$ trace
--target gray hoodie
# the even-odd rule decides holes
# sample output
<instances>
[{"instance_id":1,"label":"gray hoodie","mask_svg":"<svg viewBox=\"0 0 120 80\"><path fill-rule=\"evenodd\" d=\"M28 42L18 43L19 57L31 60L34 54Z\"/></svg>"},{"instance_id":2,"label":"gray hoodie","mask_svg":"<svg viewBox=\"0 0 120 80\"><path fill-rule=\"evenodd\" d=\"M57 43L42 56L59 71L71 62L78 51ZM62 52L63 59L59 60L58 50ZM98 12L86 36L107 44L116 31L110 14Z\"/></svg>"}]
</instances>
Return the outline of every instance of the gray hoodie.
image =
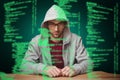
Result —
<instances>
[{"instance_id":1,"label":"gray hoodie","mask_svg":"<svg viewBox=\"0 0 120 80\"><path fill-rule=\"evenodd\" d=\"M50 50L49 45L50 47L49 41L48 43L49 39L49 35L47 29L45 29L46 25L46 23L47 21L57 19L57 20L66 21L68 22L68 20L63 10L59 7L55 5L53 5L47 12L45 16L44 20L41 25L42 26L42 30L40 35L38 35L32 39L29 45L27 52L26 51L25 56L22 62L21 69L21 71L29 74L42 74L44 68L48 65L52 65ZM63 40L63 53L62 57L63 55L64 66L69 66L73 68L75 70L76 74L80 74L88 72L87 71L88 63L88 59L89 59L86 51L82 43L82 41L81 37L76 35L76 34L70 32L69 25L67 25L67 29L66 27L64 31L63 35L64 33Z\"/></svg>"}]
</instances>

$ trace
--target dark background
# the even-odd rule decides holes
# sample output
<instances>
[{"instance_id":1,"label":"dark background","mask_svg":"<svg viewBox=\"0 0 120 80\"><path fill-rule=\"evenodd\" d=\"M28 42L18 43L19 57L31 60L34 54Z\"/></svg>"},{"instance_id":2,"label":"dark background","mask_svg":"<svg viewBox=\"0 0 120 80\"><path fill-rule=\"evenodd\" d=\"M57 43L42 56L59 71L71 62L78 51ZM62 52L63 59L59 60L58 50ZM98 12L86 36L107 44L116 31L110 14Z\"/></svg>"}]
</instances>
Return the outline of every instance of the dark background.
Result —
<instances>
[{"instance_id":1,"label":"dark background","mask_svg":"<svg viewBox=\"0 0 120 80\"><path fill-rule=\"evenodd\" d=\"M15 60L12 56L13 52L12 51L12 43L19 42L29 42L35 35L39 34L38 28L40 27L42 21L43 21L46 11L54 4L58 4L52 0L37 0L37 4L36 9L37 9L36 14L36 26L34 28L33 34L31 30L32 26L31 24L32 22L32 16L31 18L32 11L31 6L33 5L28 4L29 9L28 7L25 11L27 15L21 16L18 22L11 24L12 26L14 25L19 29L18 33L24 37L20 40L16 40L15 42L5 42L4 39L5 30L4 26L5 22L5 11L4 4L15 0L2 0L0 2L0 72L11 73L14 65L15 65ZM67 3L72 5L72 9L71 7L70 11L75 12L79 12L81 13L80 18L80 30L77 30L77 33L76 30L76 29L71 28L71 31L81 36L83 40L83 42L86 48L89 47L90 47L87 43L86 36L88 35L87 32L86 28L87 22L87 11L86 2L88 1L95 2L108 7L113 8L117 2L119 6L120 6L119 0L118 1L116 0L78 0L76 4L76 2L69 3ZM107 16L108 20L104 22L104 21L99 24L99 27L96 28L101 31L101 34L106 41L106 43L98 45L96 45L102 48L110 48L114 49L114 46L117 40L120 45L119 31L117 34L117 38L114 38L114 24L113 26L114 18L113 16L114 14L113 12L108 15ZM94 70L96 71L100 71L100 70L112 73L120 73L120 69L119 69L116 71L114 71L114 54L112 50L111 52L109 52L110 55L106 57L108 61L104 62L101 63L99 67L95 67ZM120 62L118 62L117 61L119 68L120 66ZM119 20L117 21L120 21L120 16L118 16ZM119 53L120 53L120 51L118 48L118 53ZM23 1L21 0L16 0L17 1ZM119 59L120 55L118 54L118 56ZM99 52L97 53L97 52L95 53L100 54ZM72 19L69 20L72 21ZM120 61L120 59L118 60L119 61ZM118 8L120 9L120 7ZM118 31L120 30L118 27L119 30ZM119 44L118 46L119 48ZM93 58L92 56L91 58ZM81 32L78 32L79 31Z\"/></svg>"}]
</instances>

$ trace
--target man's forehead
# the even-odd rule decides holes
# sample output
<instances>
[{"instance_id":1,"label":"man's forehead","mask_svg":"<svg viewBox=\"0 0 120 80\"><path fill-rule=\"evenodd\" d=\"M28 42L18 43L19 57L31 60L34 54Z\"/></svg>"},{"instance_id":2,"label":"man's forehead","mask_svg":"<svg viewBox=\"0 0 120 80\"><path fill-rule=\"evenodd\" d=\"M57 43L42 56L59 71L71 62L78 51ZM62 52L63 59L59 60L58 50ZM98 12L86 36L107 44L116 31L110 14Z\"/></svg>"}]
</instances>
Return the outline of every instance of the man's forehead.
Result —
<instances>
[{"instance_id":1,"label":"man's forehead","mask_svg":"<svg viewBox=\"0 0 120 80\"><path fill-rule=\"evenodd\" d=\"M61 22L61 20L59 20L53 19L55 20L51 20L48 22L52 22L57 23Z\"/></svg>"}]
</instances>

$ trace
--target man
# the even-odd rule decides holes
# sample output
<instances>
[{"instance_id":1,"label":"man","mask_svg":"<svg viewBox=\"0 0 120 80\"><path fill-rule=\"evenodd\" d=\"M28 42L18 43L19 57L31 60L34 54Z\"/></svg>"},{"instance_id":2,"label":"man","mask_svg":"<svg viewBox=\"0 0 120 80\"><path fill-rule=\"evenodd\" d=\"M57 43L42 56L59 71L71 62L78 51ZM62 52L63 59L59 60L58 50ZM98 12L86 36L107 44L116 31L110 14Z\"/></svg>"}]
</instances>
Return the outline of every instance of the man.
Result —
<instances>
[{"instance_id":1,"label":"man","mask_svg":"<svg viewBox=\"0 0 120 80\"><path fill-rule=\"evenodd\" d=\"M73 76L79 74L85 73L87 72L88 62L88 57L85 49L82 43L81 37L77 36L77 35L70 32L68 19L67 18L64 12L61 8L56 5L53 5L47 12L45 16L44 20L41 25L42 26L41 31L41 35L38 35L34 38L32 40L29 45L29 47L22 62L21 70L24 72L31 74L40 74L47 75L51 77L64 76Z\"/></svg>"}]
</instances>

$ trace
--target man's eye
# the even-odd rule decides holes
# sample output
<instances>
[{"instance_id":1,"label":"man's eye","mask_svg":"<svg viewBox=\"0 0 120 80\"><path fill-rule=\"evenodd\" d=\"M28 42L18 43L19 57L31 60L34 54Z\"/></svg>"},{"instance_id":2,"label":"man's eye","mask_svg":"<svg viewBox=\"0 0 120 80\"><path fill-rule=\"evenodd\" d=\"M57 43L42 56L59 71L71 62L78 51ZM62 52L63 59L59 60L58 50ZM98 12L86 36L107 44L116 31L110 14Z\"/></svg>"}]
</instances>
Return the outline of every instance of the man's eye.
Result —
<instances>
[{"instance_id":1,"label":"man's eye","mask_svg":"<svg viewBox=\"0 0 120 80\"><path fill-rule=\"evenodd\" d=\"M61 22L58 24L66 24L66 22Z\"/></svg>"},{"instance_id":2,"label":"man's eye","mask_svg":"<svg viewBox=\"0 0 120 80\"><path fill-rule=\"evenodd\" d=\"M49 21L49 25L56 25L54 23L50 22Z\"/></svg>"},{"instance_id":3,"label":"man's eye","mask_svg":"<svg viewBox=\"0 0 120 80\"><path fill-rule=\"evenodd\" d=\"M64 25L64 22L61 22L57 25Z\"/></svg>"}]
</instances>

